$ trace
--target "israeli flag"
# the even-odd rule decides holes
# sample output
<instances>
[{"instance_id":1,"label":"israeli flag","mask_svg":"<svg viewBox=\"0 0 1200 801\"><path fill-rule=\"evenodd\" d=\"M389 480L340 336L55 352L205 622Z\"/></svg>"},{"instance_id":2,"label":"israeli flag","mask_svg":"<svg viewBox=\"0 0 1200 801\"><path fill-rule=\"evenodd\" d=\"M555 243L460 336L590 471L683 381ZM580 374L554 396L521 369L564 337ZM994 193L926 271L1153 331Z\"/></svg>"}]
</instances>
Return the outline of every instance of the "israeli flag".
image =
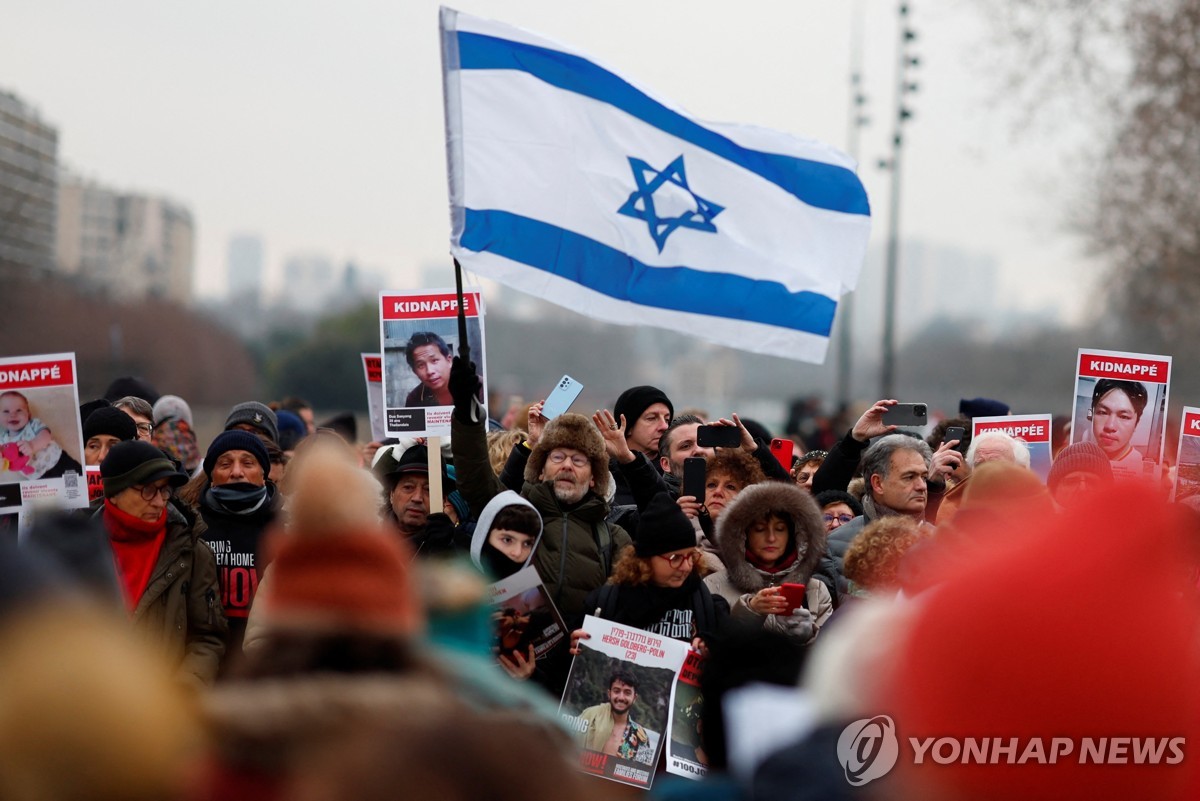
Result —
<instances>
[{"instance_id":1,"label":"israeli flag","mask_svg":"<svg viewBox=\"0 0 1200 801\"><path fill-rule=\"evenodd\" d=\"M823 143L751 126L702 122L583 54L517 28L442 8L441 25L453 253L465 268L531 294L608 322L658 326L740 349L813 362L823 362L839 296L856 286L869 234L869 204L852 159Z\"/></svg>"}]
</instances>

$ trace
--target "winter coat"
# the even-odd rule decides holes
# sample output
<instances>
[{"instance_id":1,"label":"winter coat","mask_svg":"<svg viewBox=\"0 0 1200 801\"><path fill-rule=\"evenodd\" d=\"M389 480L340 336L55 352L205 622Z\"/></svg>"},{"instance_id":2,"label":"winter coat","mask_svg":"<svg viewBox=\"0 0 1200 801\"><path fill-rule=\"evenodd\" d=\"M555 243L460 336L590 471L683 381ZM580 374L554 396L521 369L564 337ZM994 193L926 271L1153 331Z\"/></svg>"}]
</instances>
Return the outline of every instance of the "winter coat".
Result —
<instances>
[{"instance_id":1,"label":"winter coat","mask_svg":"<svg viewBox=\"0 0 1200 801\"><path fill-rule=\"evenodd\" d=\"M223 664L228 665L240 655L250 608L266 566L261 558L260 549L263 533L275 517L278 497L273 484L268 482L268 499L260 508L246 515L238 515L217 507L202 492L198 506L200 519L196 525L196 531L213 552L217 564L222 604L230 628L226 658Z\"/></svg>"},{"instance_id":2,"label":"winter coat","mask_svg":"<svg viewBox=\"0 0 1200 801\"><path fill-rule=\"evenodd\" d=\"M705 581L713 593L726 599L732 609L733 618L742 622L759 620L767 628L786 634L792 629L787 623L787 616L761 615L751 610L748 604L751 597L761 589L786 583L806 584L806 607L812 614L815 626L819 628L832 612L832 598L822 582L811 580L825 550L825 533L822 517L810 495L793 484L768 481L746 487L723 512L717 524L716 545L726 570L708 576ZM771 574L750 564L746 556L747 531L768 510L787 515L794 525L793 543L798 557L789 569Z\"/></svg>"},{"instance_id":3,"label":"winter coat","mask_svg":"<svg viewBox=\"0 0 1200 801\"><path fill-rule=\"evenodd\" d=\"M228 629L221 602L216 560L208 545L201 540L186 518L172 505L168 503L166 534L149 582L132 615L133 629L152 644L165 649L169 658L178 664L178 673L183 682L202 687L210 686L215 680L220 662L226 648ZM103 509L95 514L102 521Z\"/></svg>"},{"instance_id":4,"label":"winter coat","mask_svg":"<svg viewBox=\"0 0 1200 801\"><path fill-rule=\"evenodd\" d=\"M554 604L564 616L583 614L585 595L606 581L621 549L633 542L625 529L605 521L609 511L608 503L594 491L589 491L578 504L565 505L554 495L552 482L531 481L528 474L519 494L530 502L543 518L543 534L533 556L533 562ZM452 420L452 446L455 462L457 485L473 511L481 514L488 502L505 488L492 470L488 457L483 423L465 424L456 415ZM598 487L606 488L610 480L605 457L600 475L592 468ZM588 452L581 442L577 450Z\"/></svg>"},{"instance_id":5,"label":"winter coat","mask_svg":"<svg viewBox=\"0 0 1200 801\"><path fill-rule=\"evenodd\" d=\"M729 606L725 599L712 592L695 571L680 588L660 587L651 584L633 585L607 584L589 593L585 603L587 613L616 622L689 643L697 636L709 636L718 633L729 616ZM582 626L583 620L581 616L570 623L575 628Z\"/></svg>"},{"instance_id":6,"label":"winter coat","mask_svg":"<svg viewBox=\"0 0 1200 801\"><path fill-rule=\"evenodd\" d=\"M517 493L509 489L495 496L483 509L478 520L474 525L470 543L470 558L475 567L481 570L486 570L483 561L483 550L494 521L496 517L502 510L511 506L526 506L534 508L530 503ZM531 563L542 533L539 531L530 554L523 567Z\"/></svg>"}]
</instances>

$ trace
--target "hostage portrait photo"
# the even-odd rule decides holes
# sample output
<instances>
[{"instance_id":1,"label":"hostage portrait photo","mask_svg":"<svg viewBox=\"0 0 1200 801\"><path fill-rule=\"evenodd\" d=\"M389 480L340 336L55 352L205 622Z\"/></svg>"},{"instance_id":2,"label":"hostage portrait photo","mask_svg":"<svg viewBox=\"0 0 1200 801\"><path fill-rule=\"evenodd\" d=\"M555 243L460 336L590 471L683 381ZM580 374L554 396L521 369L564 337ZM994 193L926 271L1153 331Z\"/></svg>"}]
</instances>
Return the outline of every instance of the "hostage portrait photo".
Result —
<instances>
[{"instance_id":1,"label":"hostage portrait photo","mask_svg":"<svg viewBox=\"0 0 1200 801\"><path fill-rule=\"evenodd\" d=\"M449 384L452 361L460 348L457 319L453 317L409 320L383 320L384 398L388 432L416 435L449 433L448 414L453 405ZM480 402L486 403L486 376L479 318L471 317L466 320L468 344L481 381ZM438 409L445 411L446 424L443 431L434 422L435 418L417 410ZM396 411L401 410L415 410L410 414L397 416Z\"/></svg>"},{"instance_id":2,"label":"hostage portrait photo","mask_svg":"<svg viewBox=\"0 0 1200 801\"><path fill-rule=\"evenodd\" d=\"M1161 465L1166 415L1166 385L1125 379L1097 378L1082 376L1077 379L1073 413L1072 443L1094 442L1107 456L1115 474L1144 475L1148 465Z\"/></svg>"},{"instance_id":3,"label":"hostage portrait photo","mask_svg":"<svg viewBox=\"0 0 1200 801\"><path fill-rule=\"evenodd\" d=\"M610 755L646 766L655 765L662 733L667 727L671 694L676 672L670 669L638 665L589 648L584 640L572 665L559 713L575 735L581 749Z\"/></svg>"},{"instance_id":4,"label":"hostage portrait photo","mask_svg":"<svg viewBox=\"0 0 1200 801\"><path fill-rule=\"evenodd\" d=\"M24 481L59 478L72 471L82 478L81 433L73 385L0 390L0 484Z\"/></svg>"}]
</instances>

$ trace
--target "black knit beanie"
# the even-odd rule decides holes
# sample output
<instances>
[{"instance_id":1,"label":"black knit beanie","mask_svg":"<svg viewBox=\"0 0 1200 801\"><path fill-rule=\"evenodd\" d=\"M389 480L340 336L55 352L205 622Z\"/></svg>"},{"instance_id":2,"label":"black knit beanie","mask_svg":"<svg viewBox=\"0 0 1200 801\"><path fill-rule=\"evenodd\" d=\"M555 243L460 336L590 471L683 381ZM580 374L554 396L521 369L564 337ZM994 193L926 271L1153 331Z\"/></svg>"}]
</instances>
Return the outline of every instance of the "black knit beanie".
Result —
<instances>
[{"instance_id":1,"label":"black knit beanie","mask_svg":"<svg viewBox=\"0 0 1200 801\"><path fill-rule=\"evenodd\" d=\"M249 452L257 459L263 470L264 477L270 473L271 465L268 451L262 440L256 435L240 429L235 429L224 432L216 437L210 445L203 461L203 471L211 479L213 469L218 458L223 454L229 451L239 450Z\"/></svg>"},{"instance_id":2,"label":"black knit beanie","mask_svg":"<svg viewBox=\"0 0 1200 801\"><path fill-rule=\"evenodd\" d=\"M638 527L638 537L635 547L637 555L644 557L658 555L696 546L697 542L696 530L689 519L667 493L661 492L653 497L645 509L641 512Z\"/></svg>"},{"instance_id":3,"label":"black knit beanie","mask_svg":"<svg viewBox=\"0 0 1200 801\"><path fill-rule=\"evenodd\" d=\"M175 466L161 450L149 443L137 440L116 443L110 450L99 466L105 497L110 498L131 487L147 484L167 477L173 487L181 486L187 482L187 476L177 470Z\"/></svg>"},{"instance_id":4,"label":"black knit beanie","mask_svg":"<svg viewBox=\"0 0 1200 801\"><path fill-rule=\"evenodd\" d=\"M655 387L647 385L631 387L620 394L613 408L614 418L619 425L621 416L624 415L626 422L626 436L631 432L636 422L648 407L656 403L664 403L668 408L670 417L674 416L673 404L663 391Z\"/></svg>"},{"instance_id":5,"label":"black knit beanie","mask_svg":"<svg viewBox=\"0 0 1200 801\"><path fill-rule=\"evenodd\" d=\"M137 429L134 420L123 410L110 406L103 406L91 412L83 423L83 440L85 444L92 438L99 435L107 435L115 437L122 441L129 441L137 438Z\"/></svg>"}]
</instances>

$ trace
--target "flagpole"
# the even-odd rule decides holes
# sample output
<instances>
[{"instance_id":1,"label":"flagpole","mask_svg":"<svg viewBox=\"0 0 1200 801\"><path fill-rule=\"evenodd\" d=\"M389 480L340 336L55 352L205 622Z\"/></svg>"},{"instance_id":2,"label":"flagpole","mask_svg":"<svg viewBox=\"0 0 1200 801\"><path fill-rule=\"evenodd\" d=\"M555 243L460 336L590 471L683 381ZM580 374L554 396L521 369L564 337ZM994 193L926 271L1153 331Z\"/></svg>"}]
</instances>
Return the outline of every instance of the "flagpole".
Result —
<instances>
[{"instance_id":1,"label":"flagpole","mask_svg":"<svg viewBox=\"0 0 1200 801\"><path fill-rule=\"evenodd\" d=\"M863 0L856 0L852 9L851 32L851 73L850 77L852 100L850 105L847 144L848 153L857 163L859 159L861 130L870 120L865 114L866 97L863 85ZM842 296L839 302L840 324L838 339L838 354L836 392L838 406L842 409L848 408L853 399L851 387L853 362L853 342L854 292Z\"/></svg>"}]
</instances>

